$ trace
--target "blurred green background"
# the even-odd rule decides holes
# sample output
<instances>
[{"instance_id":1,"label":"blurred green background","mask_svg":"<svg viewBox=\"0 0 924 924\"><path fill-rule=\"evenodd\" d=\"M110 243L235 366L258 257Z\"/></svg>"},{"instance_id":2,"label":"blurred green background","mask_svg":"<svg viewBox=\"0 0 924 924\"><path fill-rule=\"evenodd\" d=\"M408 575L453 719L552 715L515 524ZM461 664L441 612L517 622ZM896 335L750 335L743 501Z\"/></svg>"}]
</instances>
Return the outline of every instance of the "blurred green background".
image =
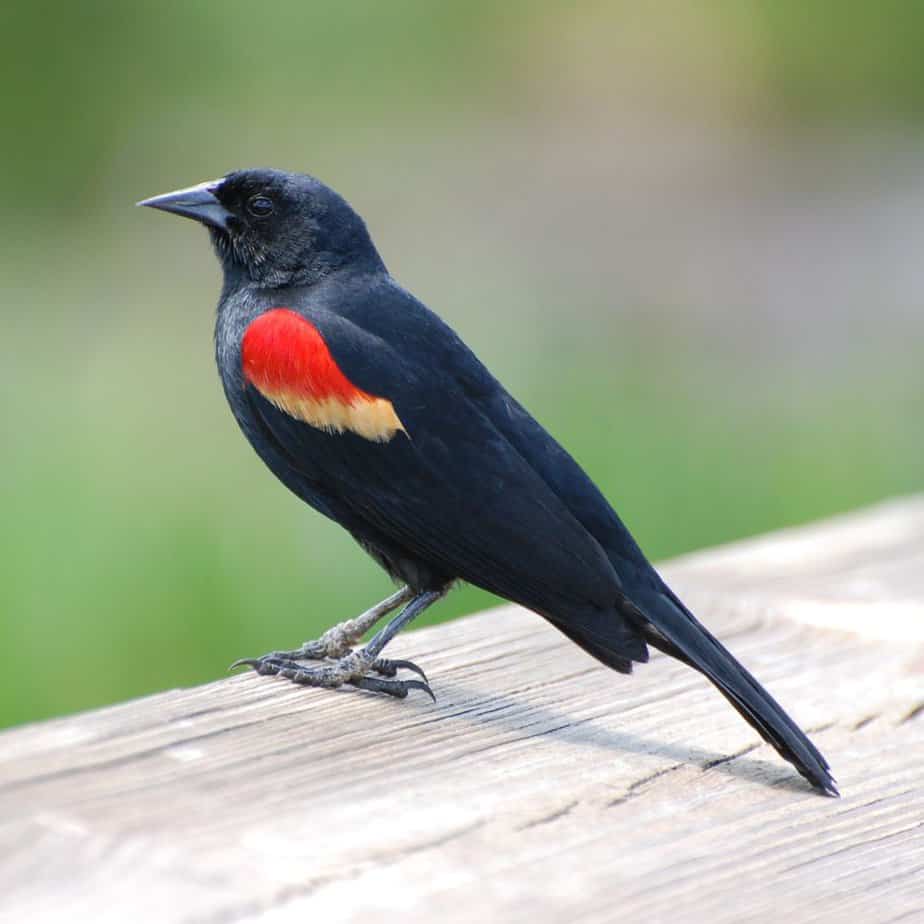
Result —
<instances>
[{"instance_id":1,"label":"blurred green background","mask_svg":"<svg viewBox=\"0 0 924 924\"><path fill-rule=\"evenodd\" d=\"M135 200L246 166L271 165L314 173L345 194L364 215L393 274L444 316L590 471L653 557L659 558L833 513L924 486L921 388L924 180L924 5L903 2L732 1L691 4L492 2L352 2L14 3L0 9L4 197L0 197L0 461L0 725L35 719L221 676L231 659L297 643L386 595L388 581L343 533L295 500L268 474L234 426L213 368L211 330L220 277L204 232L192 224L131 207ZM490 604L489 596L463 588L429 617L442 620Z\"/></svg>"}]
</instances>

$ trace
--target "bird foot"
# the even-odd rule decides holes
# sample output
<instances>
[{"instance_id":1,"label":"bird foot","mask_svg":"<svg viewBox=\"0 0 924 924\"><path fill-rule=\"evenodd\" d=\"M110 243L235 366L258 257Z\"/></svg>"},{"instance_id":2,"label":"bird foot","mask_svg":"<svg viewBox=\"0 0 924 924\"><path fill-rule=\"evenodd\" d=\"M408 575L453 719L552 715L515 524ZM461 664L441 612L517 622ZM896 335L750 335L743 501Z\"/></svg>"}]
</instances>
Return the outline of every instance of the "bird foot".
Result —
<instances>
[{"instance_id":1,"label":"bird foot","mask_svg":"<svg viewBox=\"0 0 924 924\"><path fill-rule=\"evenodd\" d=\"M445 590L414 592L408 587L404 587L359 616L331 628L317 640L306 642L298 649L271 652L261 657L240 659L230 666L229 670L246 664L262 675L278 675L302 685L333 688L347 684L366 690L384 693L402 699L413 689L423 690L436 702L423 670L411 661L387 659L379 656L383 648L403 626L443 595ZM382 616L403 605L403 609L361 649L354 651L352 647ZM393 680L401 668L418 674L422 680ZM306 660L317 660L327 662L314 668L300 663Z\"/></svg>"},{"instance_id":2,"label":"bird foot","mask_svg":"<svg viewBox=\"0 0 924 924\"><path fill-rule=\"evenodd\" d=\"M291 661L308 660L340 659L350 654L354 646L361 636L351 630L350 620L332 627L326 631L317 639L304 642L302 646L296 649L274 651L264 655L262 659L287 660Z\"/></svg>"},{"instance_id":3,"label":"bird foot","mask_svg":"<svg viewBox=\"0 0 924 924\"><path fill-rule=\"evenodd\" d=\"M306 654L304 646L296 651L298 658L285 657L290 652L273 652L258 658L243 658L233 663L229 669L245 665L252 667L260 675L278 675L298 684L328 688L336 688L346 684L365 690L383 693L401 699L406 698L411 689L421 689L436 701L423 670L410 660L375 658L362 649L355 652L348 650L346 654L323 666L313 667L299 663L299 659L322 659L324 655ZM392 679L402 667L418 674L423 680L402 680ZM378 673L381 677L371 677L368 673Z\"/></svg>"}]
</instances>

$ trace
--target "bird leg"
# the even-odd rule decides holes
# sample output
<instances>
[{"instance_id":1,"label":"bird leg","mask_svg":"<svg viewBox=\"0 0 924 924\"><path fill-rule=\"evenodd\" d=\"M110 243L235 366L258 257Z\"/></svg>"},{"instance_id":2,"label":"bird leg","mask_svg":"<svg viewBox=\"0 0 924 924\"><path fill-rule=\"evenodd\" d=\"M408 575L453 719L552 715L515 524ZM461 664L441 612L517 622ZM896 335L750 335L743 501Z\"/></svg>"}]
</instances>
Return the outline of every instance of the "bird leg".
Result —
<instances>
[{"instance_id":1,"label":"bird leg","mask_svg":"<svg viewBox=\"0 0 924 924\"><path fill-rule=\"evenodd\" d=\"M298 649L271 652L263 658L294 660L322 660L326 658L339 658L349 653L355 644L383 617L395 609L411 600L415 593L406 586L353 619L346 620L328 629L319 639L307 641Z\"/></svg>"},{"instance_id":2,"label":"bird leg","mask_svg":"<svg viewBox=\"0 0 924 924\"><path fill-rule=\"evenodd\" d=\"M386 644L409 622L444 595L444 591L426 591L417 593L405 587L360 616L332 628L317 641L307 642L297 650L272 652L259 658L238 660L231 667L249 665L260 675L279 675L299 684L332 688L347 684L363 689L384 693L405 699L410 689L422 689L435 699L423 671L410 661L385 659L378 657ZM403 603L403 609L372 638L366 646L354 652L351 647L376 621ZM367 676L371 672L380 674L386 678L393 678L399 668L407 668L420 674L422 681L383 679ZM299 660L334 658L330 664L318 667L304 666Z\"/></svg>"}]
</instances>

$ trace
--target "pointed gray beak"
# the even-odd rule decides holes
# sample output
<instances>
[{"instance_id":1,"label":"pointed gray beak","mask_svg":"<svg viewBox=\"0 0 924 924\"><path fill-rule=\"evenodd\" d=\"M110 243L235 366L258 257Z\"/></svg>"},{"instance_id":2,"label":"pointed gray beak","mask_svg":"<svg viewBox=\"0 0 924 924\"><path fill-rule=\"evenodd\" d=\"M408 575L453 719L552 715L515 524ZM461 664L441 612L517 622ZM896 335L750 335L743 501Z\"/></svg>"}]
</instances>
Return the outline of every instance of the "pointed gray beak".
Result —
<instances>
[{"instance_id":1,"label":"pointed gray beak","mask_svg":"<svg viewBox=\"0 0 924 924\"><path fill-rule=\"evenodd\" d=\"M188 188L142 200L136 205L154 208L191 218L219 229L227 230L227 221L232 215L213 194L225 178L202 183Z\"/></svg>"}]
</instances>

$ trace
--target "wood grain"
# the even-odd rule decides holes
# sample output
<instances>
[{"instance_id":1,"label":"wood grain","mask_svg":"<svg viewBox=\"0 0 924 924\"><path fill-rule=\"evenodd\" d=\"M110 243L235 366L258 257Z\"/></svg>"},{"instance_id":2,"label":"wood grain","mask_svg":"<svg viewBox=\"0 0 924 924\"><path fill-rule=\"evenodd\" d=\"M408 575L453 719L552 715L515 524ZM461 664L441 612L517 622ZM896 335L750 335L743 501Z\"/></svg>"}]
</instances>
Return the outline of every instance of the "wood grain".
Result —
<instances>
[{"instance_id":1,"label":"wood grain","mask_svg":"<svg viewBox=\"0 0 924 924\"><path fill-rule=\"evenodd\" d=\"M659 655L628 679L600 667L537 617L511 606L399 636L388 651L425 665L440 701L434 707L423 695L399 702L359 692L308 690L248 674L0 734L0 918L5 921L233 922L307 920L346 922L384 916L405 922L595 922L924 921L924 499L914 497L839 519L691 556L663 567L675 588L805 727L829 759L843 791L841 801L816 796L697 674Z\"/></svg>"}]
</instances>

